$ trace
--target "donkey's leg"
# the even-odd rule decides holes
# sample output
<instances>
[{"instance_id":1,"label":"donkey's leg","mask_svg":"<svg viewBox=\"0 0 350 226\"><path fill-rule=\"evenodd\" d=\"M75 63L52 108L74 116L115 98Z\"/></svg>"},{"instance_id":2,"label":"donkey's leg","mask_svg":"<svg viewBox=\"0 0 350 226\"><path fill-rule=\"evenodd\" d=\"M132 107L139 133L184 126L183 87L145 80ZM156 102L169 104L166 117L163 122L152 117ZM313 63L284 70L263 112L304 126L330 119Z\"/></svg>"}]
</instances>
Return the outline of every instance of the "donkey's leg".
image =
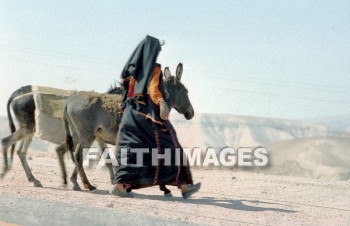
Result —
<instances>
[{"instance_id":1,"label":"donkey's leg","mask_svg":"<svg viewBox=\"0 0 350 226\"><path fill-rule=\"evenodd\" d=\"M106 163L106 165L108 169L110 176L111 183L113 184L114 177L114 173L112 163ZM105 151L105 143L101 141L97 141L98 143L98 144L100 151L100 156L103 156L103 152ZM108 153L107 159L110 159L110 157Z\"/></svg>"},{"instance_id":2,"label":"donkey's leg","mask_svg":"<svg viewBox=\"0 0 350 226\"><path fill-rule=\"evenodd\" d=\"M96 187L91 185L85 173L83 166L83 150L81 142L79 142L76 149L75 157L77 161L78 165L76 166L82 182L84 187L85 188L91 190L95 190L96 188ZM92 139L92 142L91 141L90 145L86 145L90 147L91 145L93 141Z\"/></svg>"},{"instance_id":3,"label":"donkey's leg","mask_svg":"<svg viewBox=\"0 0 350 226\"><path fill-rule=\"evenodd\" d=\"M27 151L32 140L33 134L32 134L25 138L24 141L23 148L17 152L28 179L31 182L33 182L35 187L43 187L40 181L36 179L33 175L29 166L27 162Z\"/></svg>"},{"instance_id":4,"label":"donkey's leg","mask_svg":"<svg viewBox=\"0 0 350 226\"><path fill-rule=\"evenodd\" d=\"M82 190L78 182L77 183L78 170L77 165L78 165L76 157L73 158L76 158L74 159L73 159L75 164L73 172L70 178L71 181L73 185L73 188L71 188L75 191L80 191ZM75 156L77 155L76 154L78 150L76 149L74 153L75 153Z\"/></svg>"},{"instance_id":5,"label":"donkey's leg","mask_svg":"<svg viewBox=\"0 0 350 226\"><path fill-rule=\"evenodd\" d=\"M20 129L7 137L3 138L1 141L3 156L4 165L3 167L3 171L0 175L0 178L4 177L9 170L8 159L7 153L9 146L10 146L15 143L24 138L30 132L25 128L20 128ZM21 146L23 146L22 144Z\"/></svg>"},{"instance_id":6,"label":"donkey's leg","mask_svg":"<svg viewBox=\"0 0 350 226\"><path fill-rule=\"evenodd\" d=\"M21 151L23 148L25 139L22 139L19 146L17 150L17 153ZM11 157L10 161L8 165L8 170L10 170L12 166L13 162L13 155L12 157L13 153L12 151L11 153Z\"/></svg>"},{"instance_id":7,"label":"donkey's leg","mask_svg":"<svg viewBox=\"0 0 350 226\"><path fill-rule=\"evenodd\" d=\"M62 143L62 144L57 147L56 146L56 151L58 158L61 170L61 173L63 181L63 186L67 187L67 174L64 159L64 157L63 157L66 152L66 150L65 143Z\"/></svg>"},{"instance_id":8,"label":"donkey's leg","mask_svg":"<svg viewBox=\"0 0 350 226\"><path fill-rule=\"evenodd\" d=\"M80 191L82 190L79 185L77 181L77 177L78 173L77 166L76 167L75 165L74 170L72 174L70 179L73 184L73 190L76 191Z\"/></svg>"},{"instance_id":9,"label":"donkey's leg","mask_svg":"<svg viewBox=\"0 0 350 226\"><path fill-rule=\"evenodd\" d=\"M9 169L11 169L13 161L14 155L14 148L12 149L11 147L11 153L10 158Z\"/></svg>"},{"instance_id":10,"label":"donkey's leg","mask_svg":"<svg viewBox=\"0 0 350 226\"><path fill-rule=\"evenodd\" d=\"M11 148L11 155L10 160L8 164L8 169L9 171L12 167L13 161L14 149ZM18 149L17 148L17 152L23 148L24 143L24 139L22 139L20 143L20 145Z\"/></svg>"}]
</instances>

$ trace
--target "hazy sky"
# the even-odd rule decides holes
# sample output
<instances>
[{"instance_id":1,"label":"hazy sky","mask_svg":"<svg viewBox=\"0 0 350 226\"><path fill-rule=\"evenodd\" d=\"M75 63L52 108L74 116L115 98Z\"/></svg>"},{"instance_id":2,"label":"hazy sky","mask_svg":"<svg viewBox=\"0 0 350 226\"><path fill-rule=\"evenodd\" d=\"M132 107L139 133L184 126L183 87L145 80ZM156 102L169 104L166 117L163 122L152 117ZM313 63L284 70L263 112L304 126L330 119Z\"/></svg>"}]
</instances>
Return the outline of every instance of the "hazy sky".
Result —
<instances>
[{"instance_id":1,"label":"hazy sky","mask_svg":"<svg viewBox=\"0 0 350 226\"><path fill-rule=\"evenodd\" d=\"M0 115L6 115L6 101L13 91L24 85L33 84L68 89L105 91L119 76L123 66L137 44L148 34L167 41L158 58L163 67L169 66L173 74L179 61L184 64L183 82L189 90L189 94L196 112L233 114L298 119L322 116L333 116L350 114L350 1L296 1L263 0L249 1L111 1L45 1L33 1L1 0L0 5Z\"/></svg>"}]
</instances>

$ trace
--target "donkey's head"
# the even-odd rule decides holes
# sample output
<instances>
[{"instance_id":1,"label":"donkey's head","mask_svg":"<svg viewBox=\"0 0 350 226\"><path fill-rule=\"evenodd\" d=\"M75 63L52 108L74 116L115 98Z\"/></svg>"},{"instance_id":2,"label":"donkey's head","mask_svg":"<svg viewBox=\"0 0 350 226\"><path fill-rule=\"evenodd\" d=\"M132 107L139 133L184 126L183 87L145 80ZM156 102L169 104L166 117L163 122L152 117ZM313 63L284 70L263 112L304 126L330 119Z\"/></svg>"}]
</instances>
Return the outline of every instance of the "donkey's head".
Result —
<instances>
[{"instance_id":1,"label":"donkey's head","mask_svg":"<svg viewBox=\"0 0 350 226\"><path fill-rule=\"evenodd\" d=\"M164 70L165 82L165 87L166 91L168 94L166 97L166 101L169 107L172 108L176 109L179 113L184 115L187 120L191 119L194 115L194 111L188 96L188 91L185 87L181 82L181 78L183 70L183 66L180 62L176 70L176 76L172 76L168 67L167 66Z\"/></svg>"}]
</instances>

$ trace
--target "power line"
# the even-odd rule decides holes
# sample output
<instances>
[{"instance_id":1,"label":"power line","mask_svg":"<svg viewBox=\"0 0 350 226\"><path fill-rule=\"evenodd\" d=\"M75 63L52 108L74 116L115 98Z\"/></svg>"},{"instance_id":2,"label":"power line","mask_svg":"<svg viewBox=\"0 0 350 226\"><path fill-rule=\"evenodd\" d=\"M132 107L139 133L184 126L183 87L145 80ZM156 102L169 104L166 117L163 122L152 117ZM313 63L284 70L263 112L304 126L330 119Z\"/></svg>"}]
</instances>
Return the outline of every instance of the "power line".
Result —
<instances>
[{"instance_id":1,"label":"power line","mask_svg":"<svg viewBox=\"0 0 350 226\"><path fill-rule=\"evenodd\" d=\"M293 86L293 85L301 88L304 87L310 89L315 89L325 91L325 89L342 89L346 91L350 91L348 87L333 86L329 85L325 86L324 84L310 83L306 83L291 81L282 80L273 78L273 79L269 78L266 80L261 81L262 79L261 77L247 76L234 75L229 73L217 72L212 72L208 71L206 72L194 70L189 69L191 70L186 70L186 71L198 73L203 73L205 74L204 78L207 77L215 77L212 75L221 75L225 77L223 78L229 78L229 80L234 80L240 82L244 82L241 80L247 80L250 82L259 84L264 83L273 86L279 86L277 87L286 86ZM273 82L278 82L283 84L273 84ZM288 84L284 83L288 82ZM217 77L214 78L217 79ZM222 78L221 76L220 79ZM350 78L349 81L350 83Z\"/></svg>"},{"instance_id":2,"label":"power line","mask_svg":"<svg viewBox=\"0 0 350 226\"><path fill-rule=\"evenodd\" d=\"M255 83L259 84L264 83L271 86L276 86L280 87L282 84L272 84L275 82L281 83L285 86L291 86L304 87L308 89L313 89L325 91L325 89L343 89L349 91L347 87L334 86L314 83L309 83L292 81L291 83L289 80L287 85L285 80L277 79L273 78L273 79L269 78L268 81L264 80L260 77L248 76L232 75L231 73L220 72L216 72L195 70L189 69L188 72L203 73L205 74L205 77L215 77L212 75L221 75L232 80L239 82L247 82L241 80L247 80L252 83ZM115 63L113 60L105 58L89 57L79 55L75 55L64 53L51 52L46 50L35 49L27 47L18 47L7 45L2 49L13 49L21 51L28 54L35 55L44 56L63 59L67 60L67 58L71 58L86 61L97 63L98 61L101 63L111 65L105 62L112 62L113 66Z\"/></svg>"},{"instance_id":3,"label":"power line","mask_svg":"<svg viewBox=\"0 0 350 226\"><path fill-rule=\"evenodd\" d=\"M289 95L264 91L251 90L243 89L231 88L215 85L217 84L212 84L209 86L214 87L216 87L218 91L225 89L225 90L229 90L229 92L235 92L244 93L255 94L273 97L274 98L289 98L301 100L306 101L310 101L315 102L315 98L293 95ZM37 67L37 65L49 67L65 69L74 70L85 72L87 72L99 75L105 75L105 76L118 78L118 73L112 72L105 72L99 71L95 69L87 69L82 67L67 65L58 65L47 63L34 63ZM326 99L322 98L317 100L319 102L323 102L337 104L350 104L350 102L348 101L340 101L333 99ZM6 59L12 61L14 61L18 63L23 63L33 65L33 62L26 60L20 60L15 58L3 57L0 56L0 58Z\"/></svg>"},{"instance_id":4,"label":"power line","mask_svg":"<svg viewBox=\"0 0 350 226\"><path fill-rule=\"evenodd\" d=\"M31 61L26 59L24 60L20 60L16 58L4 57L0 56L0 58L4 59L18 63L24 64L28 64L33 66L33 64L36 66L42 66L54 68L58 68L68 70L77 70L77 71L93 73L93 74L98 75L114 76L117 78L119 74L114 72L105 72L94 69L88 69L83 67L67 65L57 64L52 64L45 62L42 63L34 62Z\"/></svg>"},{"instance_id":5,"label":"power line","mask_svg":"<svg viewBox=\"0 0 350 226\"><path fill-rule=\"evenodd\" d=\"M222 89L229 90L229 92L239 92L242 94L248 94L246 93L253 94L251 93L256 94L268 96L275 98L281 98L279 97L285 98L289 98L307 101L311 101L314 102L316 101L315 98L308 97L302 96L292 95L288 95L277 93L278 94L265 91L248 90L233 88L226 88L219 85L213 84L211 84L211 87L213 87L217 88L216 92L220 91L221 93L222 91ZM321 98L323 99L317 99L318 102L334 103L347 104L347 105L350 104L350 101L340 101L333 99L327 99Z\"/></svg>"},{"instance_id":6,"label":"power line","mask_svg":"<svg viewBox=\"0 0 350 226\"><path fill-rule=\"evenodd\" d=\"M70 53L58 52L54 52L46 50L36 49L35 49L28 47L15 47L13 46L8 45L0 47L4 51L9 50L13 53L15 52L10 50L15 50L23 53L32 55L48 57L54 58L58 58L67 60L67 58L74 59L78 59L81 61L87 61L96 63L97 62L102 63L108 65L115 64L116 62L108 58L94 57L88 57L84 55L78 55Z\"/></svg>"},{"instance_id":7,"label":"power line","mask_svg":"<svg viewBox=\"0 0 350 226\"><path fill-rule=\"evenodd\" d=\"M290 87L295 86L299 88L303 89L303 87L314 90L319 91L319 90L336 93L339 93L339 91L329 90L333 88L339 89L343 89L346 87L331 86L327 86L321 85L318 87L309 86L311 85L316 85L311 83L289 82L290 83L281 85L279 84L275 84L272 82L281 82L285 83L285 80L274 79L270 79L267 81L256 81L261 79L261 78L249 76L237 76L242 78L238 80L236 74L234 78L230 73L216 72L206 72L195 70L189 70L189 72L206 73L204 78L213 77L214 74L221 75L224 79L229 77L229 81L234 81L242 83L255 84L261 85L264 84L269 86L282 87L288 86ZM26 60L21 60L14 58L5 57L5 59L21 63L24 63L40 65L57 68L66 69L70 69L88 72L92 72L101 75L115 76L119 73L115 72L103 72L95 69L87 69L83 67L67 65L58 65L54 64L33 62ZM247 92L262 95L274 97L293 98L304 100L315 101L315 98L309 98L304 96L288 95L278 93L278 94L265 91L248 90L236 89L238 88L231 89L230 87L230 92ZM64 59L71 57L70 55L51 53L47 51L35 50L28 48L11 47L10 45L9 49L18 49L23 51L29 50L29 54L34 54L31 52L39 52L38 55ZM333 99L322 99L324 98L316 100L321 102L344 103L349 103L344 101L337 101ZM99 59L87 58L84 59L92 60L92 63ZM220 87L216 86L217 88L224 89L228 90L229 88L221 86ZM346 89L347 93L350 89Z\"/></svg>"}]
</instances>

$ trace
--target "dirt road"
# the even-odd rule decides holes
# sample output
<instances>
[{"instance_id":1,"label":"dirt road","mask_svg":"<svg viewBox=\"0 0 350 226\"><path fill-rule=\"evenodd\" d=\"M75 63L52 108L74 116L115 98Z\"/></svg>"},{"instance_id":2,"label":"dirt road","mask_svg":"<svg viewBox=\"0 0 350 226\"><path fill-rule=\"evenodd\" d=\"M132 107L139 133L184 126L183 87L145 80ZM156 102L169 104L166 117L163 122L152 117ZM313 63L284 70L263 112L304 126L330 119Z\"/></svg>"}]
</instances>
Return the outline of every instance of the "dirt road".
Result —
<instances>
[{"instance_id":1,"label":"dirt road","mask_svg":"<svg viewBox=\"0 0 350 226\"><path fill-rule=\"evenodd\" d=\"M265 225L269 224L298 225L350 225L350 181L336 181L309 179L295 177L266 175L247 172L238 172L233 170L193 169L194 179L202 182L202 189L189 200L183 200L179 190L171 187L174 197L164 197L157 187L139 190L135 190L135 197L124 199L108 195L110 184L107 170L93 169L87 169L87 174L91 182L99 188L93 192L86 191L80 192L72 191L70 187L66 188L61 187L60 173L57 160L52 153L31 152L31 158L29 162L34 174L42 183L45 188L36 188L28 181L17 157L16 156L13 168L0 183L0 222L29 225L45 224L49 222L58 225L107 225L119 223L118 225L170 224L202 224L215 225L219 224L248 225ZM73 165L68 161L68 170L72 173ZM41 212L47 217L39 217Z\"/></svg>"}]
</instances>

